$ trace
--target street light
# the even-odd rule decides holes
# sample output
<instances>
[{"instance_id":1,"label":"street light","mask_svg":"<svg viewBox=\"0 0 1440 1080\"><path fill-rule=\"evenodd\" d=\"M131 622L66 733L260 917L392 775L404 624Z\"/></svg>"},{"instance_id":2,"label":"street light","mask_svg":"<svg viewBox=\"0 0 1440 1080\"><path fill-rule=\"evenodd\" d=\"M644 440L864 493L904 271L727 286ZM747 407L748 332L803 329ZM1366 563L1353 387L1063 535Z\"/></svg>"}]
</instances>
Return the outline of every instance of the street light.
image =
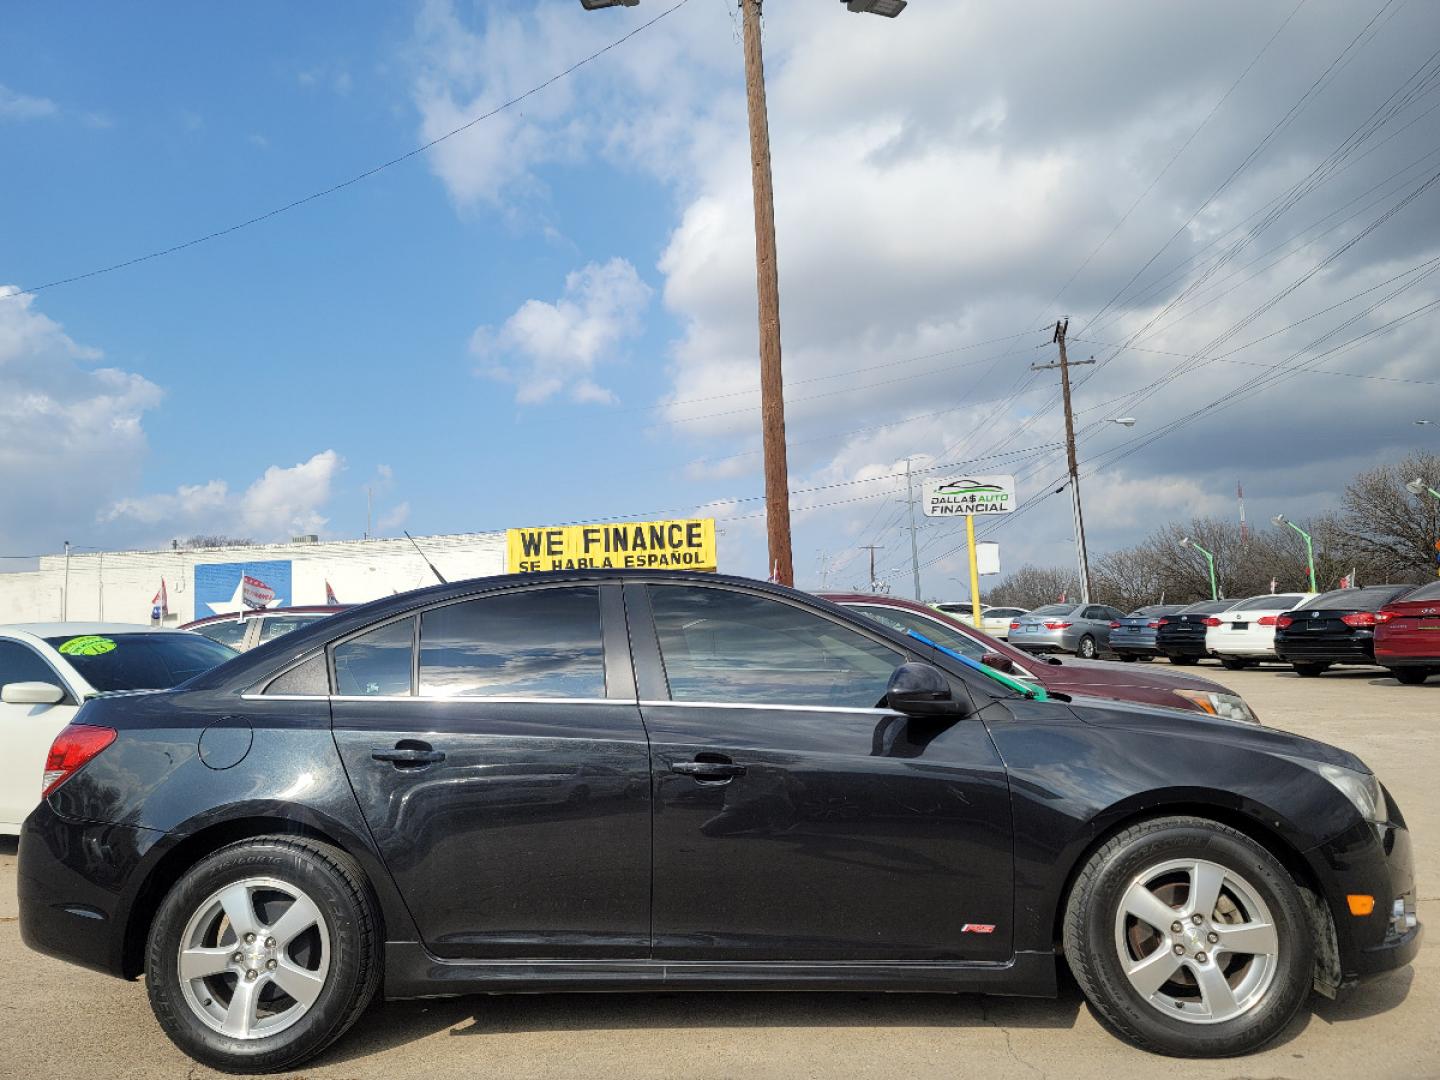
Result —
<instances>
[{"instance_id":1,"label":"street light","mask_svg":"<svg viewBox=\"0 0 1440 1080\"><path fill-rule=\"evenodd\" d=\"M1120 418L1113 418L1110 422L1129 428L1134 427L1137 421L1135 417L1122 417Z\"/></svg>"},{"instance_id":2,"label":"street light","mask_svg":"<svg viewBox=\"0 0 1440 1080\"><path fill-rule=\"evenodd\" d=\"M1406 488L1409 492L1418 496L1427 493L1440 500L1440 492L1429 486L1423 478L1418 477L1405 485Z\"/></svg>"},{"instance_id":3,"label":"street light","mask_svg":"<svg viewBox=\"0 0 1440 1080\"><path fill-rule=\"evenodd\" d=\"M1310 591L1317 592L1316 579L1313 551L1313 542L1310 534L1288 519L1282 514L1276 514L1271 521L1278 526L1287 526L1301 536L1304 541L1306 549Z\"/></svg>"},{"instance_id":4,"label":"street light","mask_svg":"<svg viewBox=\"0 0 1440 1080\"><path fill-rule=\"evenodd\" d=\"M772 578L783 585L794 585L784 407L778 277L771 164L760 21L762 0L739 0L742 13L756 247L759 336L760 396L769 565ZM898 16L907 5L905 0L843 0L851 12L866 12L890 18ZM636 6L639 0L579 0L584 10Z\"/></svg>"},{"instance_id":5,"label":"street light","mask_svg":"<svg viewBox=\"0 0 1440 1080\"><path fill-rule=\"evenodd\" d=\"M1181 546L1193 548L1202 554L1207 562L1212 593L1212 600L1218 600L1218 588L1215 567L1215 558L1213 554L1201 546L1187 535L1180 542Z\"/></svg>"}]
</instances>

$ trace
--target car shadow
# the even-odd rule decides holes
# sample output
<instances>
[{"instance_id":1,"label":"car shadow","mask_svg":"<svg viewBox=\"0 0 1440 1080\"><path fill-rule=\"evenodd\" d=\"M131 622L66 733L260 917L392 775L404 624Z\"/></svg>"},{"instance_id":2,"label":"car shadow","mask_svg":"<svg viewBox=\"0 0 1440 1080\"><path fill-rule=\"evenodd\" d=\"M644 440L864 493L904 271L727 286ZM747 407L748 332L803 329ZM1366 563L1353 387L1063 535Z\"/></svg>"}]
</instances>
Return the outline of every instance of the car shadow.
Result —
<instances>
[{"instance_id":1,"label":"car shadow","mask_svg":"<svg viewBox=\"0 0 1440 1080\"><path fill-rule=\"evenodd\" d=\"M1407 998L1414 980L1413 967L1406 967L1376 978L1348 991L1335 1000L1312 995L1313 1012L1316 1018L1327 1025L1367 1019L1399 1007Z\"/></svg>"},{"instance_id":2,"label":"car shadow","mask_svg":"<svg viewBox=\"0 0 1440 1080\"><path fill-rule=\"evenodd\" d=\"M1075 984L1066 978L1056 999L1023 999L969 994L834 992L678 992L522 994L391 1002L374 1005L346 1038L317 1059L317 1065L337 1065L405 1045L447 1029L451 1037L500 1036L524 1033L722 1028L849 1027L1069 1029L1074 1026L1084 999Z\"/></svg>"},{"instance_id":3,"label":"car shadow","mask_svg":"<svg viewBox=\"0 0 1440 1080\"><path fill-rule=\"evenodd\" d=\"M18 853L18 837L6 835L7 836L0 836L0 857L7 856L16 856Z\"/></svg>"}]
</instances>

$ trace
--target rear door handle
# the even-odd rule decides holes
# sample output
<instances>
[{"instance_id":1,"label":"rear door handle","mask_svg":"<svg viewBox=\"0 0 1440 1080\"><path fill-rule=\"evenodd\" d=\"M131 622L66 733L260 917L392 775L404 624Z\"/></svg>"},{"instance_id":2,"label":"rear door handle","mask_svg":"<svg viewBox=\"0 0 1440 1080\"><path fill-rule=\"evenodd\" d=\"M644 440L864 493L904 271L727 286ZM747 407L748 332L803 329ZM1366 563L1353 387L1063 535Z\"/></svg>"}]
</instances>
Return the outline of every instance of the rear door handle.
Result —
<instances>
[{"instance_id":1,"label":"rear door handle","mask_svg":"<svg viewBox=\"0 0 1440 1080\"><path fill-rule=\"evenodd\" d=\"M672 772L693 777L698 781L726 781L746 774L746 766L732 762L702 761L673 762L670 767Z\"/></svg>"},{"instance_id":2,"label":"rear door handle","mask_svg":"<svg viewBox=\"0 0 1440 1080\"><path fill-rule=\"evenodd\" d=\"M442 762L445 758L444 752L427 747L404 747L399 746L392 748L373 748L371 755L374 760L391 762L398 767L413 766L420 766Z\"/></svg>"}]
</instances>

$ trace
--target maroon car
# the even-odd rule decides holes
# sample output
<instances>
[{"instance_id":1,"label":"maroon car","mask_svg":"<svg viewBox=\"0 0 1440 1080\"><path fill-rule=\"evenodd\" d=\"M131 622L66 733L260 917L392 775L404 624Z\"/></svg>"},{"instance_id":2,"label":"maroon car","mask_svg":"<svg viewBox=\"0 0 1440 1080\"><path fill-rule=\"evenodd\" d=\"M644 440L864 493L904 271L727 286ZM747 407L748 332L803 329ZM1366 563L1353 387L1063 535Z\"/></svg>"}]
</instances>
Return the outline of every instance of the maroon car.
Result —
<instances>
[{"instance_id":1,"label":"maroon car","mask_svg":"<svg viewBox=\"0 0 1440 1080\"><path fill-rule=\"evenodd\" d=\"M343 610L344 606L313 605L251 610L202 618L183 625L180 629L198 633L242 652Z\"/></svg>"},{"instance_id":2,"label":"maroon car","mask_svg":"<svg viewBox=\"0 0 1440 1080\"><path fill-rule=\"evenodd\" d=\"M823 598L895 628L916 633L939 645L989 665L1013 677L1031 680L1054 692L1197 710L1234 720L1255 721L1255 715L1241 697L1225 687L1205 678L1168 669L1055 657L1043 658L1026 653L922 604L890 596L860 593L822 593Z\"/></svg>"}]
</instances>

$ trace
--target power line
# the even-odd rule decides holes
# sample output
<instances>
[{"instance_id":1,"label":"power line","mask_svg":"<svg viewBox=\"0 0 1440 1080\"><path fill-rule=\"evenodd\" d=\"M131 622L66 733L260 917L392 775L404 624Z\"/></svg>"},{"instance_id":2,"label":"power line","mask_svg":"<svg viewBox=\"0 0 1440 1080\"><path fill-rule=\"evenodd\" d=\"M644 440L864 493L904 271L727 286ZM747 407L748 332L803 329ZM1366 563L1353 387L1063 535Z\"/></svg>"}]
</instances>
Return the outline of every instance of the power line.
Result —
<instances>
[{"instance_id":1,"label":"power line","mask_svg":"<svg viewBox=\"0 0 1440 1080\"><path fill-rule=\"evenodd\" d=\"M113 272L166 256L227 236L343 190L413 158L532 97L633 38L687 4L690 0L679 0L672 6L549 78L490 110L419 146L324 189L309 194L237 223L176 244L112 264L0 295L1 300L27 293L32 294Z\"/></svg>"}]
</instances>

